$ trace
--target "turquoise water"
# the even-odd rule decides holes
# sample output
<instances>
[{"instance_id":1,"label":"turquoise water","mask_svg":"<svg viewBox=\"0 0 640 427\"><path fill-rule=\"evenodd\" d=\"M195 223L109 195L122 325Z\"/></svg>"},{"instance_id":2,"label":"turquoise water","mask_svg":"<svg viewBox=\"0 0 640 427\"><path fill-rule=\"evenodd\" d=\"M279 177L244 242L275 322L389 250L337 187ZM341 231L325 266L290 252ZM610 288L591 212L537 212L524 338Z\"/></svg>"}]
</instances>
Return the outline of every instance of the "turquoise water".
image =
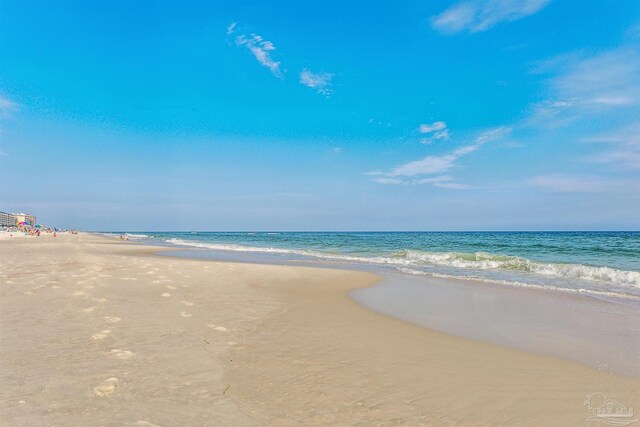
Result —
<instances>
[{"instance_id":1,"label":"turquoise water","mask_svg":"<svg viewBox=\"0 0 640 427\"><path fill-rule=\"evenodd\" d=\"M640 300L640 232L304 232L174 232L152 233L132 234L133 239L160 239L166 244L210 250L270 254L298 259L312 259L319 262L368 264L388 267L407 274L463 277L511 285L625 298Z\"/></svg>"}]
</instances>

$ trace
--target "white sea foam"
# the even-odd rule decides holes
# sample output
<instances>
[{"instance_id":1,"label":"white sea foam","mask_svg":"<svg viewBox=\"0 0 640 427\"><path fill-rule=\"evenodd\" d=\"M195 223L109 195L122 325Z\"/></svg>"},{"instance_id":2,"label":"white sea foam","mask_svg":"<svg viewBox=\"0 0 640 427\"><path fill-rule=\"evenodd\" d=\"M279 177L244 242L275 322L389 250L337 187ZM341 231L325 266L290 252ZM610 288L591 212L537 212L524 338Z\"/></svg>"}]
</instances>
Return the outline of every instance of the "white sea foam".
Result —
<instances>
[{"instance_id":1,"label":"white sea foam","mask_svg":"<svg viewBox=\"0 0 640 427\"><path fill-rule=\"evenodd\" d=\"M575 288L544 284L528 283L511 280L488 279L484 277L470 275L463 278L488 283L505 285L524 288L550 291L567 292L565 293L592 295L597 296L622 298L630 300L640 301L640 295L633 295L621 292L602 290L597 289ZM449 279L460 279L460 276L437 273L421 271L403 267L397 269L404 273L415 275L424 275L434 277Z\"/></svg>"},{"instance_id":2,"label":"white sea foam","mask_svg":"<svg viewBox=\"0 0 640 427\"><path fill-rule=\"evenodd\" d=\"M640 272L621 270L608 267L591 266L579 264L546 263L533 261L525 258L492 254L483 252L471 253L458 253L454 252L434 253L415 251L407 251L407 259L417 260L417 265L421 262L460 268L484 270L494 269L514 270L561 278L574 278L594 281L609 282L619 285L640 288Z\"/></svg>"},{"instance_id":3,"label":"white sea foam","mask_svg":"<svg viewBox=\"0 0 640 427\"><path fill-rule=\"evenodd\" d=\"M133 240L137 240L147 238L151 237L149 235L132 233L124 233L129 239ZM109 237L117 237L123 234L121 233L110 232L106 232L104 233L98 233L98 234Z\"/></svg>"},{"instance_id":4,"label":"white sea foam","mask_svg":"<svg viewBox=\"0 0 640 427\"><path fill-rule=\"evenodd\" d=\"M149 238L150 236L143 234L126 233L126 234L129 238L130 239L138 240L139 239Z\"/></svg>"}]
</instances>

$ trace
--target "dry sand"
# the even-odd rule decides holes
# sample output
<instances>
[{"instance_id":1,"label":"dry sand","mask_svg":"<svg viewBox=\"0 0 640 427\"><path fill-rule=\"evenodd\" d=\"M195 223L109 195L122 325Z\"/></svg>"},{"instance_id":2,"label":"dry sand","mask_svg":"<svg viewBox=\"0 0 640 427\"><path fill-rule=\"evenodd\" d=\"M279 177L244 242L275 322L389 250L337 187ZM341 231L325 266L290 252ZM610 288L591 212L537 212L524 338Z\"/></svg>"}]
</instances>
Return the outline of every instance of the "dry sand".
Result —
<instances>
[{"instance_id":1,"label":"dry sand","mask_svg":"<svg viewBox=\"0 0 640 427\"><path fill-rule=\"evenodd\" d=\"M155 249L88 235L62 235L55 239L21 239L0 242L0 424L10 426L90 426L399 425L600 425L586 420L592 413L583 403L588 395L597 391L628 407L640 408L640 380L611 374L562 360L444 335L369 311L352 302L347 291L374 283L378 277L367 273L311 268L199 261L150 255Z\"/></svg>"}]
</instances>

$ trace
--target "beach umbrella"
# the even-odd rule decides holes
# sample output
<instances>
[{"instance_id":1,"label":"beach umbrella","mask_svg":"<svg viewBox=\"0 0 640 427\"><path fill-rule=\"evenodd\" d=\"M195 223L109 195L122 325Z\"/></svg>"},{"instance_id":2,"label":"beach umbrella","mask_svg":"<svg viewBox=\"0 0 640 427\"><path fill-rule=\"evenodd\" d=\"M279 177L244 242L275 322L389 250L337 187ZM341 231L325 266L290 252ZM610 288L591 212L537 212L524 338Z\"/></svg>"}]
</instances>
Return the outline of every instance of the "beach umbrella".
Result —
<instances>
[{"instance_id":1,"label":"beach umbrella","mask_svg":"<svg viewBox=\"0 0 640 427\"><path fill-rule=\"evenodd\" d=\"M20 226L29 226L31 225L30 222L26 221L22 221L17 224Z\"/></svg>"},{"instance_id":2,"label":"beach umbrella","mask_svg":"<svg viewBox=\"0 0 640 427\"><path fill-rule=\"evenodd\" d=\"M39 228L46 228L45 226L41 224L38 224L34 227Z\"/></svg>"}]
</instances>

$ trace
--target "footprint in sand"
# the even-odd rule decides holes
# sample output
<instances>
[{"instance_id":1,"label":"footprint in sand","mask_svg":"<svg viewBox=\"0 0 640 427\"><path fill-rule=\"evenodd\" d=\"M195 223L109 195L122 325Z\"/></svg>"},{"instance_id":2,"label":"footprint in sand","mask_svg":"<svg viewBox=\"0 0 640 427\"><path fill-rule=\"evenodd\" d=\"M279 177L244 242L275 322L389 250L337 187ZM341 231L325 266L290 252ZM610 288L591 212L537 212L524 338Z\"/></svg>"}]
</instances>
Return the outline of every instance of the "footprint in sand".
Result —
<instances>
[{"instance_id":1,"label":"footprint in sand","mask_svg":"<svg viewBox=\"0 0 640 427\"><path fill-rule=\"evenodd\" d=\"M172 295L168 293L164 293L160 296L165 297L169 297Z\"/></svg>"},{"instance_id":2,"label":"footprint in sand","mask_svg":"<svg viewBox=\"0 0 640 427\"><path fill-rule=\"evenodd\" d=\"M93 301L97 302L102 303L107 301L106 298L92 298Z\"/></svg>"},{"instance_id":3,"label":"footprint in sand","mask_svg":"<svg viewBox=\"0 0 640 427\"><path fill-rule=\"evenodd\" d=\"M92 338L94 340L101 340L105 338L110 332L110 330L106 329L108 330L104 330L99 333L92 335L91 339Z\"/></svg>"},{"instance_id":4,"label":"footprint in sand","mask_svg":"<svg viewBox=\"0 0 640 427\"><path fill-rule=\"evenodd\" d=\"M26 291L24 292L23 293L23 294L28 295L33 295L33 292L31 291Z\"/></svg>"},{"instance_id":5,"label":"footprint in sand","mask_svg":"<svg viewBox=\"0 0 640 427\"><path fill-rule=\"evenodd\" d=\"M135 353L131 351L127 350L113 349L110 352L110 354L118 358L123 360L131 357L136 354Z\"/></svg>"},{"instance_id":6,"label":"footprint in sand","mask_svg":"<svg viewBox=\"0 0 640 427\"><path fill-rule=\"evenodd\" d=\"M94 306L90 307L89 307L82 310L82 312L86 313L90 313L94 311L96 307Z\"/></svg>"},{"instance_id":7,"label":"footprint in sand","mask_svg":"<svg viewBox=\"0 0 640 427\"><path fill-rule=\"evenodd\" d=\"M75 296L80 296L85 295L85 292L81 291L77 291L72 294Z\"/></svg>"},{"instance_id":8,"label":"footprint in sand","mask_svg":"<svg viewBox=\"0 0 640 427\"><path fill-rule=\"evenodd\" d=\"M163 427L161 426L147 421L141 420L139 422L138 420L135 424L136 427Z\"/></svg>"},{"instance_id":9,"label":"footprint in sand","mask_svg":"<svg viewBox=\"0 0 640 427\"><path fill-rule=\"evenodd\" d=\"M180 314L181 316L186 318L188 317L192 317L192 314L188 313L184 311L183 310Z\"/></svg>"},{"instance_id":10,"label":"footprint in sand","mask_svg":"<svg viewBox=\"0 0 640 427\"><path fill-rule=\"evenodd\" d=\"M102 397L108 396L114 393L116 389L117 381L118 383L118 378L112 377L105 380L97 386L92 389L94 394L97 396Z\"/></svg>"},{"instance_id":11,"label":"footprint in sand","mask_svg":"<svg viewBox=\"0 0 640 427\"><path fill-rule=\"evenodd\" d=\"M187 306L192 306L195 304L192 302L186 301L182 301L183 304Z\"/></svg>"},{"instance_id":12,"label":"footprint in sand","mask_svg":"<svg viewBox=\"0 0 640 427\"><path fill-rule=\"evenodd\" d=\"M228 329L222 326L217 326L213 324L208 324L207 326L212 329L218 331L222 332L226 332L227 330Z\"/></svg>"},{"instance_id":13,"label":"footprint in sand","mask_svg":"<svg viewBox=\"0 0 640 427\"><path fill-rule=\"evenodd\" d=\"M168 288L166 289L170 289L173 290L178 289L174 286L168 285L164 287Z\"/></svg>"},{"instance_id":14,"label":"footprint in sand","mask_svg":"<svg viewBox=\"0 0 640 427\"><path fill-rule=\"evenodd\" d=\"M59 289L61 287L57 285L51 285L51 288L55 289Z\"/></svg>"},{"instance_id":15,"label":"footprint in sand","mask_svg":"<svg viewBox=\"0 0 640 427\"><path fill-rule=\"evenodd\" d=\"M105 316L104 318L107 323L112 323L110 324L116 323L121 321L121 319L120 317L110 316Z\"/></svg>"}]
</instances>

